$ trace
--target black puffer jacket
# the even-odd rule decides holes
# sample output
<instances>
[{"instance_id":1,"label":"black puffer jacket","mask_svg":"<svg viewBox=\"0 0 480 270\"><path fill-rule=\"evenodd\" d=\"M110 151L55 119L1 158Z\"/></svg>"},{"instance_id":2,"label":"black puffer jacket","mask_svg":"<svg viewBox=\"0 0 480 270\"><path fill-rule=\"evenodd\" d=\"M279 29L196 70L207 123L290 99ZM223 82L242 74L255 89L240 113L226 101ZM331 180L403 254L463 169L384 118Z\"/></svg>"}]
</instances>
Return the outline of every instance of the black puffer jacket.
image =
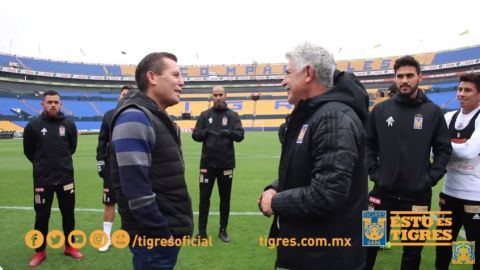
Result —
<instances>
[{"instance_id":1,"label":"black puffer jacket","mask_svg":"<svg viewBox=\"0 0 480 270\"><path fill-rule=\"evenodd\" d=\"M376 185L370 194L413 202L421 202L430 203L432 188L442 177L446 172L446 167L452 151L449 132L441 109L427 98L423 91L419 90L417 98L413 99L406 98L399 94L388 100L376 105L371 114L368 125L368 162L370 178ZM429 160L432 151L434 155L433 163Z\"/></svg>"},{"instance_id":2,"label":"black puffer jacket","mask_svg":"<svg viewBox=\"0 0 480 270\"><path fill-rule=\"evenodd\" d=\"M74 181L74 171L72 157L76 150L77 144L77 129L74 122L70 119L65 117L60 111L60 115L56 118L49 118L43 112L39 117L32 120L28 123L24 130L23 138L24 154L32 163L33 167L33 177L35 186L43 186L70 183Z\"/></svg>"},{"instance_id":3,"label":"black puffer jacket","mask_svg":"<svg viewBox=\"0 0 480 270\"><path fill-rule=\"evenodd\" d=\"M279 246L276 266L291 269L362 269L365 261L365 251L361 244L362 226L362 211L367 209L367 172L365 164L365 145L366 135L365 126L368 115L368 96L361 84L354 81L353 75L341 72L335 72L335 86L324 94L298 103L290 118L283 145L279 169L279 180L271 186L279 192L272 198L272 209L276 216L272 226L271 237L294 238L298 244L302 238L325 238L330 242L334 237L351 239L349 247L289 247Z\"/></svg>"}]
</instances>

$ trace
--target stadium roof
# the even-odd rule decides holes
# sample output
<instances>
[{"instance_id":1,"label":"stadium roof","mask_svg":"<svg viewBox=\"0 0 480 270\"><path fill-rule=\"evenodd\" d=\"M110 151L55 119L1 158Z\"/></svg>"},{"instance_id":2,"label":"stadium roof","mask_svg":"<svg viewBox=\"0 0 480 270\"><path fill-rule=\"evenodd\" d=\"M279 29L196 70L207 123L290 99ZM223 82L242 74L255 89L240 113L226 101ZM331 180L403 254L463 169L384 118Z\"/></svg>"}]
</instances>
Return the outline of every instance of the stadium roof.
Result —
<instances>
[{"instance_id":1,"label":"stadium roof","mask_svg":"<svg viewBox=\"0 0 480 270\"><path fill-rule=\"evenodd\" d=\"M180 64L226 64L277 63L284 62L284 53L296 45L308 41L325 46L335 54L337 60L348 59L360 59L438 51L480 44L480 26L477 13L480 8L480 2L468 0L446 1L429 1L407 0L396 3L391 1L371 0L360 1L350 0L341 1L279 0L248 0L238 1L204 0L150 1L146 0L132 1L102 1L18 0L3 2L0 11L0 52L59 60L98 63L123 64L136 64L146 54L153 51L170 51L178 55Z\"/></svg>"}]
</instances>

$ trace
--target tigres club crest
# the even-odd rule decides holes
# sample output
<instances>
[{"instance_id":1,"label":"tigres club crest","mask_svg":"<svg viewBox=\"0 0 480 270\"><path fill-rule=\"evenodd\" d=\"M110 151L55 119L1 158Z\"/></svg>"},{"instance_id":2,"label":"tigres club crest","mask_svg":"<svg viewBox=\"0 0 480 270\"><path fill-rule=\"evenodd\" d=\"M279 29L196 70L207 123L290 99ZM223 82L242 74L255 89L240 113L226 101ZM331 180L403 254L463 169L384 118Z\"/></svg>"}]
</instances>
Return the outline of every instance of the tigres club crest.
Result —
<instances>
[{"instance_id":1,"label":"tigres club crest","mask_svg":"<svg viewBox=\"0 0 480 270\"><path fill-rule=\"evenodd\" d=\"M386 211L381 211L376 210L372 211L362 211L362 246L386 246L386 236L387 238L386 228L387 216Z\"/></svg>"},{"instance_id":2,"label":"tigres club crest","mask_svg":"<svg viewBox=\"0 0 480 270\"><path fill-rule=\"evenodd\" d=\"M452 264L475 264L475 242L473 241L456 241L452 242Z\"/></svg>"}]
</instances>

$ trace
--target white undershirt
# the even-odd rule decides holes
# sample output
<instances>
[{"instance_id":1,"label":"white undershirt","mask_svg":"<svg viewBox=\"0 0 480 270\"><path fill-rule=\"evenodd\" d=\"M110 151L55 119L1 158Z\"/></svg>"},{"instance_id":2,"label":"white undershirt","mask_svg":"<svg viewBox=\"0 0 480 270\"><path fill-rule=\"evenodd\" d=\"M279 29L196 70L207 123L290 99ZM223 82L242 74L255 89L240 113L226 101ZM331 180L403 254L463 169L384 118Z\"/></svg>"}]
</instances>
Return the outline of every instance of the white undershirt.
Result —
<instances>
[{"instance_id":1,"label":"white undershirt","mask_svg":"<svg viewBox=\"0 0 480 270\"><path fill-rule=\"evenodd\" d=\"M480 114L475 121L475 129L471 137L464 143L451 143L453 150L451 158L447 166L447 172L445 180L444 187L442 192L448 195L465 200L480 201L480 118ZM455 128L458 130L463 130L470 122L472 118L480 109L478 106L475 110L467 114L459 113L455 123ZM456 111L452 111L445 114L445 119L448 127Z\"/></svg>"}]
</instances>

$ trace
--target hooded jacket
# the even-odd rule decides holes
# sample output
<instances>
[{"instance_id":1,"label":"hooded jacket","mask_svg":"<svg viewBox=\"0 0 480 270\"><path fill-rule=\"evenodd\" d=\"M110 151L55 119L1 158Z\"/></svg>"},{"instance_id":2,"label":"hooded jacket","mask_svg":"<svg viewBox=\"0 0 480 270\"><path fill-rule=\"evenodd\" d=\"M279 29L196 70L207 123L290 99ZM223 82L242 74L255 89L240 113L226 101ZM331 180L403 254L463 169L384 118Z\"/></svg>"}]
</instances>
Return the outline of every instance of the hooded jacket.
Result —
<instances>
[{"instance_id":1,"label":"hooded jacket","mask_svg":"<svg viewBox=\"0 0 480 270\"><path fill-rule=\"evenodd\" d=\"M33 166L33 172L34 186L44 186L70 183L74 181L74 171L72 157L76 150L77 144L77 129L73 121L60 112L58 118L49 118L43 112L39 117L32 120L28 123L24 130L23 139L24 153Z\"/></svg>"},{"instance_id":2,"label":"hooded jacket","mask_svg":"<svg viewBox=\"0 0 480 270\"><path fill-rule=\"evenodd\" d=\"M371 194L373 196L387 197L412 202L430 203L432 189L446 172L446 167L452 151L449 133L441 109L430 100L420 89L415 99L410 99L399 94L395 95L390 99L376 105L373 110L368 125L368 165L370 178L375 184ZM433 163L429 158L433 151Z\"/></svg>"},{"instance_id":3,"label":"hooded jacket","mask_svg":"<svg viewBox=\"0 0 480 270\"><path fill-rule=\"evenodd\" d=\"M364 267L365 251L361 243L362 228L361 224L362 210L367 210L367 172L365 164L365 145L366 135L365 126L368 115L368 96L364 88L351 74L337 71L334 77L334 87L323 94L307 100L301 100L296 106L290 117L283 144L279 168L279 180L270 185L278 192L272 199L272 207L275 217L270 234L270 238L294 239L296 244L308 238L325 238L329 244L333 244L334 238L349 239L347 246L339 247L317 245L312 247L287 246L283 245L278 246L276 266L291 269L360 269Z\"/></svg>"}]
</instances>

